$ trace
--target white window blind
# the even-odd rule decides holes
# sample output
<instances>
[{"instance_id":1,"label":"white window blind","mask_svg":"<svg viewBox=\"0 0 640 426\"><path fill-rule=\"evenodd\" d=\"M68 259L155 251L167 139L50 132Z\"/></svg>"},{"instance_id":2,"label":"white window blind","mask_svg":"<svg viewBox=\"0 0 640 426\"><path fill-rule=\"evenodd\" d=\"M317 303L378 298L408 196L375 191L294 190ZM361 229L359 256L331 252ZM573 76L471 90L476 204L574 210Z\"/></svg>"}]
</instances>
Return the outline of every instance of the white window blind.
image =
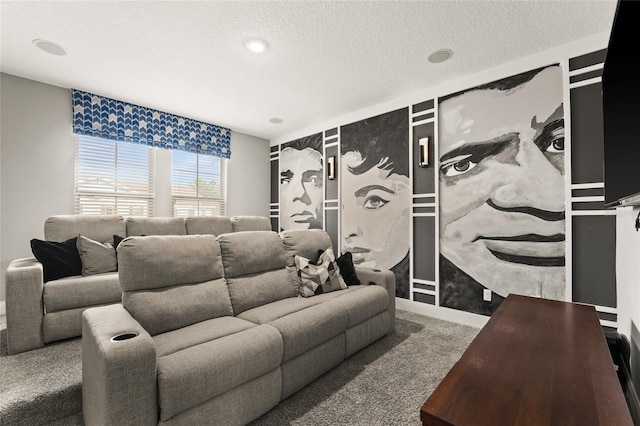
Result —
<instances>
[{"instance_id":1,"label":"white window blind","mask_svg":"<svg viewBox=\"0 0 640 426\"><path fill-rule=\"evenodd\" d=\"M219 157L174 150L172 154L172 191L173 215L177 217L192 216L219 216L225 214L226 189L225 180L225 172L226 160Z\"/></svg>"},{"instance_id":2,"label":"white window blind","mask_svg":"<svg viewBox=\"0 0 640 426\"><path fill-rule=\"evenodd\" d=\"M76 142L75 202L74 209L76 214L117 214L125 216L153 216L154 196L154 152L152 147L128 142L120 142L82 135L78 135Z\"/></svg>"}]
</instances>

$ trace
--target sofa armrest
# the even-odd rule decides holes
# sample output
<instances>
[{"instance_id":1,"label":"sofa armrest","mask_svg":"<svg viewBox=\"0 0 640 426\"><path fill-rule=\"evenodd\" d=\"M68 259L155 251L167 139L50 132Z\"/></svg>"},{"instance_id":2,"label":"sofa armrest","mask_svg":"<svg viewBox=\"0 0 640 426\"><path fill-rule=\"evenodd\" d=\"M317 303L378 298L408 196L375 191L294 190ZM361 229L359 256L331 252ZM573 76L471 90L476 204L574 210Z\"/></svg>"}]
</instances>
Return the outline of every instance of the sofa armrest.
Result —
<instances>
[{"instance_id":1,"label":"sofa armrest","mask_svg":"<svg viewBox=\"0 0 640 426\"><path fill-rule=\"evenodd\" d=\"M44 314L43 301L43 266L34 258L22 258L11 261L7 269L5 277L6 289L7 350L10 355L42 347L44 346L43 331L43 318Z\"/></svg>"},{"instance_id":2,"label":"sofa armrest","mask_svg":"<svg viewBox=\"0 0 640 426\"><path fill-rule=\"evenodd\" d=\"M85 309L82 319L82 400L85 425L154 425L158 422L156 364L156 347L152 338L121 304ZM138 334L132 338L114 341L113 337L129 333Z\"/></svg>"},{"instance_id":3,"label":"sofa armrest","mask_svg":"<svg viewBox=\"0 0 640 426\"><path fill-rule=\"evenodd\" d=\"M384 287L387 291L389 295L390 332L394 331L395 327L395 306L396 288L395 277L392 271L388 270L382 270L360 267L356 266L355 269L357 275L362 285L376 285Z\"/></svg>"}]
</instances>

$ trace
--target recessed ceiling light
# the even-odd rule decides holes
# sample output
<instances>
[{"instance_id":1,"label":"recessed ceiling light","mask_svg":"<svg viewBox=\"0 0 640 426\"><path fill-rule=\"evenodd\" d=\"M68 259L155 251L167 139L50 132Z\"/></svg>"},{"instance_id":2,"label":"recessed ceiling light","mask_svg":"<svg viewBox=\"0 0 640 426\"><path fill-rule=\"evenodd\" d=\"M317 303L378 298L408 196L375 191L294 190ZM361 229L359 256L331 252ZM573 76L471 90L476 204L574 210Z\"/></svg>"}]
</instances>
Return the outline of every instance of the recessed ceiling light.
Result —
<instances>
[{"instance_id":1,"label":"recessed ceiling light","mask_svg":"<svg viewBox=\"0 0 640 426\"><path fill-rule=\"evenodd\" d=\"M445 61L449 59L453 56L453 54L452 50L448 49L441 49L432 53L428 58L429 61L433 63L440 63Z\"/></svg>"},{"instance_id":2,"label":"recessed ceiling light","mask_svg":"<svg viewBox=\"0 0 640 426\"><path fill-rule=\"evenodd\" d=\"M59 56L63 56L67 54L66 49L62 46L54 42L46 40L40 39L34 39L32 42L35 46L44 51L51 54Z\"/></svg>"},{"instance_id":3,"label":"recessed ceiling light","mask_svg":"<svg viewBox=\"0 0 640 426\"><path fill-rule=\"evenodd\" d=\"M248 40L245 44L246 48L255 53L261 53L265 51L267 47L267 46L266 42L260 39L250 39L252 40Z\"/></svg>"},{"instance_id":4,"label":"recessed ceiling light","mask_svg":"<svg viewBox=\"0 0 640 426\"><path fill-rule=\"evenodd\" d=\"M275 124L280 124L284 122L285 121L281 118L276 117L269 119L269 122Z\"/></svg>"}]
</instances>

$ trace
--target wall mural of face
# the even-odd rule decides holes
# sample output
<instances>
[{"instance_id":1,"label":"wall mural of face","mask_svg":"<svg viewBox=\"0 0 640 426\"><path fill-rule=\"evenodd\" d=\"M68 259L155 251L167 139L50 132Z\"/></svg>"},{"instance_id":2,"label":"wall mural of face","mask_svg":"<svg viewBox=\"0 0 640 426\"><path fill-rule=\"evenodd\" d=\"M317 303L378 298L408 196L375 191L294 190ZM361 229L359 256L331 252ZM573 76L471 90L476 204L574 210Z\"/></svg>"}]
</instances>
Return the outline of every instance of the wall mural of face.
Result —
<instances>
[{"instance_id":1,"label":"wall mural of face","mask_svg":"<svg viewBox=\"0 0 640 426\"><path fill-rule=\"evenodd\" d=\"M323 205L323 169L322 142L321 133L284 145L280 155L280 226L282 230L297 229L322 229L323 221L322 209Z\"/></svg>"},{"instance_id":2,"label":"wall mural of face","mask_svg":"<svg viewBox=\"0 0 640 426\"><path fill-rule=\"evenodd\" d=\"M442 101L439 106L440 204L440 251L443 256L475 281L503 297L512 293L564 300L565 296L565 202L564 135L562 71L558 65L512 77L516 80L515 87L507 87L508 79L464 92ZM441 276L441 283L449 278Z\"/></svg>"},{"instance_id":3,"label":"wall mural of face","mask_svg":"<svg viewBox=\"0 0 640 426\"><path fill-rule=\"evenodd\" d=\"M381 269L395 269L398 293L399 297L408 297L408 267L399 269L398 265L408 262L411 196L411 189L408 174L408 112L406 108L341 127L341 159L340 163L341 205L341 252L351 252L355 265Z\"/></svg>"},{"instance_id":4,"label":"wall mural of face","mask_svg":"<svg viewBox=\"0 0 640 426\"><path fill-rule=\"evenodd\" d=\"M390 269L406 257L409 238L409 209L407 201L410 196L409 177L393 173L378 166L374 166L362 174L348 176L342 185L343 215L342 221L343 251L351 251L354 264L373 268ZM341 158L347 170L362 163L362 153L349 151Z\"/></svg>"}]
</instances>

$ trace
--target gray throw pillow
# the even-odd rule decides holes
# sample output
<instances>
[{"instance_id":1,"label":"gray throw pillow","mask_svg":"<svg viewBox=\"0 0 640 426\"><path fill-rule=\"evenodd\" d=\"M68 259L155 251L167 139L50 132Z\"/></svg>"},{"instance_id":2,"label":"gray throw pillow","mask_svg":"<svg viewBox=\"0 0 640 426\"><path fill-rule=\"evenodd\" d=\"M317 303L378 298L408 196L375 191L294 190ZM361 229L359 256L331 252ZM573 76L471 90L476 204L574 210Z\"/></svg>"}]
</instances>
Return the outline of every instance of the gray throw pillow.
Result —
<instances>
[{"instance_id":1,"label":"gray throw pillow","mask_svg":"<svg viewBox=\"0 0 640 426\"><path fill-rule=\"evenodd\" d=\"M77 243L77 249L81 259L82 265L82 275L84 276L117 271L117 264L116 251L110 243L101 243L83 236L78 236Z\"/></svg>"}]
</instances>

